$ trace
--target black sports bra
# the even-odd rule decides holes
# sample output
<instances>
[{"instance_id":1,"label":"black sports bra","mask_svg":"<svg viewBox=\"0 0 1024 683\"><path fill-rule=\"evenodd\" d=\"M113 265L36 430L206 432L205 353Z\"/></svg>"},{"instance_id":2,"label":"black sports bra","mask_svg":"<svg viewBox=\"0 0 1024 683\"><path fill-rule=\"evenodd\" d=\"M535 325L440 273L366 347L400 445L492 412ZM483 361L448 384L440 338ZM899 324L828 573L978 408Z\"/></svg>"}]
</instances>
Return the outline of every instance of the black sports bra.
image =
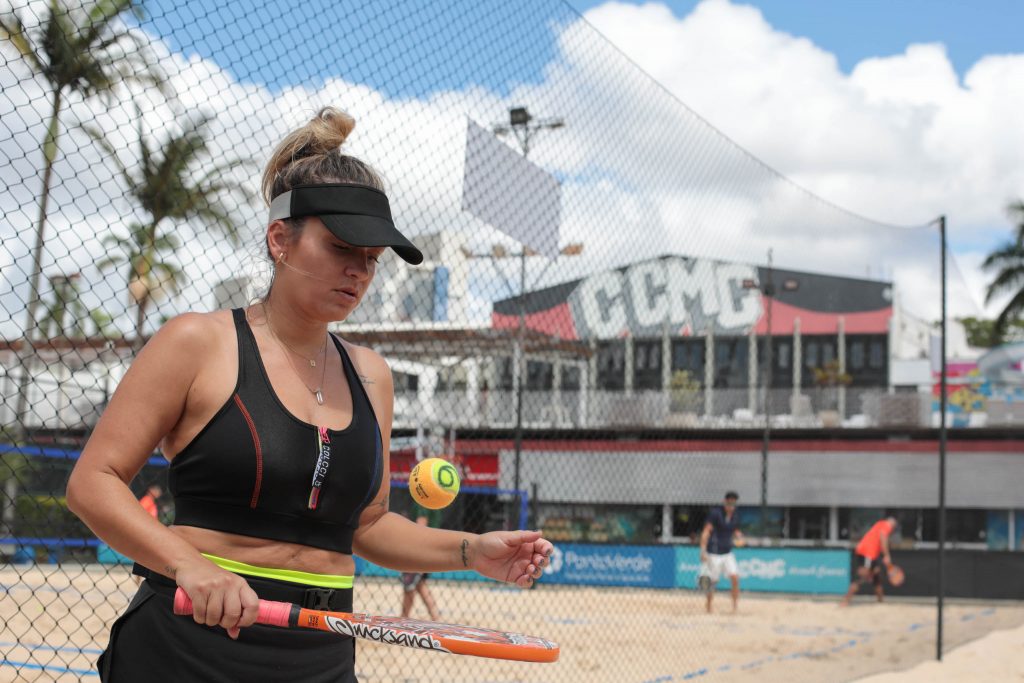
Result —
<instances>
[{"instance_id":1,"label":"black sports bra","mask_svg":"<svg viewBox=\"0 0 1024 683\"><path fill-rule=\"evenodd\" d=\"M169 486L175 502L175 524L205 528L243 535L289 542L350 554L359 516L378 491L383 477L382 437L371 403L342 344L331 334L340 355L352 397L352 422L343 431L323 429L300 420L287 411L273 390L243 309L232 310L238 342L238 378L233 394L202 430L172 461L169 468Z\"/></svg>"}]
</instances>

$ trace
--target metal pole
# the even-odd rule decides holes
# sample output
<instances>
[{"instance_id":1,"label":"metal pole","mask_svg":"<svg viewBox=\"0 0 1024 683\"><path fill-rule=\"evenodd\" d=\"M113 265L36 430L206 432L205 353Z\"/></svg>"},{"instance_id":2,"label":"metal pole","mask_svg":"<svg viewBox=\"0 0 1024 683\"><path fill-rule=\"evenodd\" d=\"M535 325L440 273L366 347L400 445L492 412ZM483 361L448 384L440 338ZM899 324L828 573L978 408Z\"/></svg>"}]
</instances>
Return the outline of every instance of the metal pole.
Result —
<instances>
[{"instance_id":1,"label":"metal pole","mask_svg":"<svg viewBox=\"0 0 1024 683\"><path fill-rule=\"evenodd\" d=\"M515 385L517 389L515 399L516 403L514 437L514 490L520 491L522 436L523 418L522 420L524 390L523 386L526 363L525 356L525 300L524 302L526 283L526 250L524 246L520 255L520 279L519 316L517 334L517 352L516 357L518 362L513 371L517 373L518 381Z\"/></svg>"},{"instance_id":2,"label":"metal pole","mask_svg":"<svg viewBox=\"0 0 1024 683\"><path fill-rule=\"evenodd\" d=\"M936 656L938 661L942 661L943 649L944 567L944 559L946 528L945 510L946 506L946 495L947 395L947 361L946 340L947 318L947 290L946 267L947 252L946 229L946 217L942 215L939 219L941 262L941 315L940 348L941 359L940 370L940 401L938 523L937 590L937 623Z\"/></svg>"},{"instance_id":3,"label":"metal pole","mask_svg":"<svg viewBox=\"0 0 1024 683\"><path fill-rule=\"evenodd\" d=\"M771 418L770 401L770 395L773 376L772 305L774 295L772 249L768 250L768 278L762 289L767 299L767 319L764 392L764 403L765 419L763 433L761 459L761 475L760 510L762 533L767 534L767 494L768 472L768 457L770 446L770 422Z\"/></svg>"}]
</instances>

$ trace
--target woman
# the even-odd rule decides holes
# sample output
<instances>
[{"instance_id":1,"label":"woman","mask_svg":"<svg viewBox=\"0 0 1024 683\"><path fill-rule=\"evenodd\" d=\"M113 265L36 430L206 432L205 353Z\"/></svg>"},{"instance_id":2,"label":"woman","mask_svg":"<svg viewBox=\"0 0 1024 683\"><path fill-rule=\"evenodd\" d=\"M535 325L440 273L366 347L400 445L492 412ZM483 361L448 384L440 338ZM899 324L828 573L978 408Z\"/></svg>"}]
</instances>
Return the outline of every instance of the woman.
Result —
<instances>
[{"instance_id":1,"label":"woman","mask_svg":"<svg viewBox=\"0 0 1024 683\"><path fill-rule=\"evenodd\" d=\"M263 193L271 208L265 243L275 270L271 288L262 301L245 309L178 316L167 323L145 346L120 384L69 478L68 505L103 541L136 560L136 573L147 577L126 611L115 623L99 665L102 681L220 681L257 680L354 681L354 642L331 634L254 626L258 597L341 611L352 611L353 552L381 566L416 572L470 568L489 577L526 587L539 577L553 546L536 532L496 532L480 535L426 528L389 511L389 440L393 406L392 378L386 362L373 351L346 343L326 331L329 323L345 319L359 305L387 248L412 264L422 262L421 252L394 227L380 177L366 164L338 151L355 122L337 109L325 108L307 125L289 134L275 150L263 175ZM176 509L175 526L164 527L139 506L127 485L158 446L170 462L169 482ZM172 595L179 586L193 599L195 621L172 615Z\"/></svg>"}]
</instances>

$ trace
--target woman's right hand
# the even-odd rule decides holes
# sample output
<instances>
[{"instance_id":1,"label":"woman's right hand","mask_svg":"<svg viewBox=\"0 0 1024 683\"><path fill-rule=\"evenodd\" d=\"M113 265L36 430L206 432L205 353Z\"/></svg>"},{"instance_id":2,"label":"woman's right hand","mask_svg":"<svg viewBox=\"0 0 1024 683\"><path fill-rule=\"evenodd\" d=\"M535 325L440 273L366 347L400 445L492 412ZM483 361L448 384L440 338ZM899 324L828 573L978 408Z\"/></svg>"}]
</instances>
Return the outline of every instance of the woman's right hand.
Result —
<instances>
[{"instance_id":1,"label":"woman's right hand","mask_svg":"<svg viewBox=\"0 0 1024 683\"><path fill-rule=\"evenodd\" d=\"M196 623L224 628L232 639L237 639L241 628L255 624L258 614L258 596L243 578L236 574L226 571L203 557L193 565L179 568L175 577L177 583L186 593L193 603L193 617Z\"/></svg>"}]
</instances>

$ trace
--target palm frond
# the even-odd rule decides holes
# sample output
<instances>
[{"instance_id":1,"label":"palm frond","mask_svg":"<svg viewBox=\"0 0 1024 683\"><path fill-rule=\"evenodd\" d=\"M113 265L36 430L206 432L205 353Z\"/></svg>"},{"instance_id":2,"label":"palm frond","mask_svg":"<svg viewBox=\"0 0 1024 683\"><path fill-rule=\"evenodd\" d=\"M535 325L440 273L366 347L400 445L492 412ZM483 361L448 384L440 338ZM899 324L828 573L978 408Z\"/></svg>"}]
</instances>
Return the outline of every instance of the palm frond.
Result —
<instances>
[{"instance_id":1,"label":"palm frond","mask_svg":"<svg viewBox=\"0 0 1024 683\"><path fill-rule=\"evenodd\" d=\"M1016 293L1006 305L997 317L995 321L995 334L1001 338L1009 322L1018 320L1024 317L1024 287Z\"/></svg>"},{"instance_id":2,"label":"palm frond","mask_svg":"<svg viewBox=\"0 0 1024 683\"><path fill-rule=\"evenodd\" d=\"M1024 243L1020 242L1006 242L988 255L981 265L982 269L989 270L999 267L1004 267L1009 264L1020 263L1024 263Z\"/></svg>"},{"instance_id":3,"label":"palm frond","mask_svg":"<svg viewBox=\"0 0 1024 683\"><path fill-rule=\"evenodd\" d=\"M29 62L30 67L35 71L40 72L44 69L39 56L33 48L29 39L27 31L19 16L12 11L0 16L0 39L7 40L15 47L22 58Z\"/></svg>"},{"instance_id":4,"label":"palm frond","mask_svg":"<svg viewBox=\"0 0 1024 683\"><path fill-rule=\"evenodd\" d=\"M1024 263L1011 267L1007 267L1000 271L986 289L986 295L985 302L990 303L995 297L1010 291L1015 291L1024 287Z\"/></svg>"}]
</instances>

